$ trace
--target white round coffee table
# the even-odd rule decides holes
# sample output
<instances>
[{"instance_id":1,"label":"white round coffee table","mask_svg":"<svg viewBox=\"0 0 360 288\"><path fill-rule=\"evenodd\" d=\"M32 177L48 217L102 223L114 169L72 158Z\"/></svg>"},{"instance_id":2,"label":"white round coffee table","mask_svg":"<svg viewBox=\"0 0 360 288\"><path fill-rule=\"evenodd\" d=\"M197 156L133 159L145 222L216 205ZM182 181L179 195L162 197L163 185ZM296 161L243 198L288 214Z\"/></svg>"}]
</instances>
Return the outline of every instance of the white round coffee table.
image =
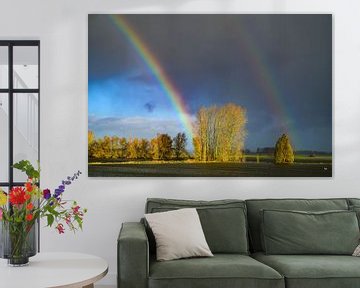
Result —
<instances>
[{"instance_id":1,"label":"white round coffee table","mask_svg":"<svg viewBox=\"0 0 360 288\"><path fill-rule=\"evenodd\" d=\"M108 265L105 260L96 256L84 254L63 252L65 253L56 252L58 253L39 253L35 256L30 258L29 266L17 267L9 267L5 259L0 259L0 286L8 288L75 288L85 287L87 288L94 287L92 284L104 277L108 271Z\"/></svg>"}]
</instances>

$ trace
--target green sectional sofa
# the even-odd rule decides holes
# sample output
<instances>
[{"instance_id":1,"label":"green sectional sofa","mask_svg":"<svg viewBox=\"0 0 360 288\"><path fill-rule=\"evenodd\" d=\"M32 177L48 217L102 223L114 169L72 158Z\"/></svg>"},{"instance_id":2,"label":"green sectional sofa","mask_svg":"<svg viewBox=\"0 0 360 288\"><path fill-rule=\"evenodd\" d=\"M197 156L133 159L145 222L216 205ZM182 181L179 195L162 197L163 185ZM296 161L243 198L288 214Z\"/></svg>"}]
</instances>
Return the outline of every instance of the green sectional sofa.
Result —
<instances>
[{"instance_id":1,"label":"green sectional sofa","mask_svg":"<svg viewBox=\"0 0 360 288\"><path fill-rule=\"evenodd\" d=\"M118 240L118 288L253 288L322 288L353 288L360 287L360 257L350 256L359 241L359 225L357 217L360 212L360 199L269 199L201 201L162 199L147 199L145 213L152 213L192 207L197 209L206 239L214 257L184 259L160 262L155 260L156 246L154 237L144 220L136 223L123 223ZM330 230L339 229L340 233L334 233L329 237L321 237Z\"/></svg>"}]
</instances>

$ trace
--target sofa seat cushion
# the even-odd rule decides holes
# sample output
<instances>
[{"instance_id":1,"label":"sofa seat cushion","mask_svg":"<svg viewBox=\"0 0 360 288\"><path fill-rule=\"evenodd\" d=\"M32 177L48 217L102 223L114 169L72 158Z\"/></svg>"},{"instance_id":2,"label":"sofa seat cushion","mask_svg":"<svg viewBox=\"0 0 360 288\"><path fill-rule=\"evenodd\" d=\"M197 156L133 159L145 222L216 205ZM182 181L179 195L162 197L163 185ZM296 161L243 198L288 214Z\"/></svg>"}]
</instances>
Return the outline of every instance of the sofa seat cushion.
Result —
<instances>
[{"instance_id":1,"label":"sofa seat cushion","mask_svg":"<svg viewBox=\"0 0 360 288\"><path fill-rule=\"evenodd\" d=\"M273 268L285 277L286 288L316 288L320 287L333 288L356 288L360 287L360 257L337 255L266 255L263 253L254 253L251 257Z\"/></svg>"},{"instance_id":2,"label":"sofa seat cushion","mask_svg":"<svg viewBox=\"0 0 360 288\"><path fill-rule=\"evenodd\" d=\"M276 288L285 288L284 278L278 272L246 255L226 254L215 254L212 258L195 258L161 262L154 261L154 259L150 261L149 278L149 288L160 288L164 287L179 288L210 288L214 287L231 288L239 287Z\"/></svg>"}]
</instances>

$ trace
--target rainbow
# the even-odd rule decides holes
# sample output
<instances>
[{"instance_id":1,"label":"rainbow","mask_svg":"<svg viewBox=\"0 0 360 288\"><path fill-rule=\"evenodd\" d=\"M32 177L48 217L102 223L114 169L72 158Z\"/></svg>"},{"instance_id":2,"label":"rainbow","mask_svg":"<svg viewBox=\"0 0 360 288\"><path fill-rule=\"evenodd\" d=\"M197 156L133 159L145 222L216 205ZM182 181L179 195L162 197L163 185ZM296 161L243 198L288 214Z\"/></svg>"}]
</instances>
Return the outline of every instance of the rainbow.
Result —
<instances>
[{"instance_id":1,"label":"rainbow","mask_svg":"<svg viewBox=\"0 0 360 288\"><path fill-rule=\"evenodd\" d=\"M147 46L122 15L110 15L110 19L121 32L125 35L129 42L144 62L152 72L162 87L164 91L170 100L174 108L177 112L179 118L187 134L191 137L191 140L194 136L194 129L190 115L191 115L188 110L183 98L180 92L175 85L171 80L162 67L161 63L159 61Z\"/></svg>"},{"instance_id":2,"label":"rainbow","mask_svg":"<svg viewBox=\"0 0 360 288\"><path fill-rule=\"evenodd\" d=\"M280 119L282 132L289 135L293 145L300 146L299 138L296 136L292 118L288 115L286 107L283 103L282 94L277 86L276 82L272 75L271 70L265 60L263 54L252 38L252 36L244 29L245 25L241 25L240 28L242 40L241 43L241 51L246 54L253 74L257 79L256 83L260 83L259 84L267 100L267 104L275 115ZM275 140L282 135L274 135L274 142Z\"/></svg>"}]
</instances>

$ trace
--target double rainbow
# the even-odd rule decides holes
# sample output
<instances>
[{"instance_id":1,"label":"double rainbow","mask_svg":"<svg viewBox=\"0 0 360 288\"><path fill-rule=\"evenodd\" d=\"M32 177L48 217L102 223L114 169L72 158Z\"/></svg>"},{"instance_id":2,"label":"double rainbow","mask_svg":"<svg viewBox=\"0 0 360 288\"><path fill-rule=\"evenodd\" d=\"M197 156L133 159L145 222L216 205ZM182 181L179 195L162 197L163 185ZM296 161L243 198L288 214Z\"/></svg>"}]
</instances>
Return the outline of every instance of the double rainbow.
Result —
<instances>
[{"instance_id":1,"label":"double rainbow","mask_svg":"<svg viewBox=\"0 0 360 288\"><path fill-rule=\"evenodd\" d=\"M166 73L161 64L145 43L129 24L123 15L108 15L117 28L126 38L158 81L174 107L183 126L189 136L193 139L194 131L194 127L190 115L183 98L180 92L170 78ZM271 108L272 112L280 119L282 132L290 134L294 138L291 118L287 115L285 107L281 98L281 94L274 80L270 70L260 50L252 39L248 32L243 27L241 30L241 52L247 55L252 72L268 101L267 105ZM274 140L276 139L281 135L274 135ZM292 139L298 144L298 139Z\"/></svg>"}]
</instances>

